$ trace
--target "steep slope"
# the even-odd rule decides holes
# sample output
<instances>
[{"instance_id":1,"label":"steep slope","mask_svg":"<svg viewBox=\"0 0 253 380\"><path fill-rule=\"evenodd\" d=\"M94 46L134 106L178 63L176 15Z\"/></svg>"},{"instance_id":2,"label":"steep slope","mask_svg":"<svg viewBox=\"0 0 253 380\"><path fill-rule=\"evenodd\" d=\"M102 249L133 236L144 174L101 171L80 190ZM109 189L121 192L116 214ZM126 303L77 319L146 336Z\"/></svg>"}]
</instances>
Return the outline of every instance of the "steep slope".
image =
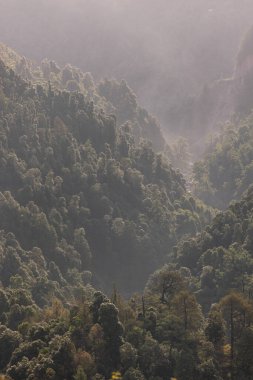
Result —
<instances>
[{"instance_id":1,"label":"steep slope","mask_svg":"<svg viewBox=\"0 0 253 380\"><path fill-rule=\"evenodd\" d=\"M233 78L229 78L227 79L219 80L205 85L200 93L196 96L188 97L184 102L169 110L169 116L170 122L176 130L190 141L192 147L191 152L195 158L196 158L202 155L205 148L205 142L209 135L220 130L220 123L223 123L231 119L236 109L235 100L235 82Z\"/></svg>"},{"instance_id":2,"label":"steep slope","mask_svg":"<svg viewBox=\"0 0 253 380\"><path fill-rule=\"evenodd\" d=\"M181 174L173 169L162 154L155 153L149 143L136 141L128 124L119 127L115 117L85 98L83 92L53 89L51 84L42 79L35 85L33 76L28 84L0 61L0 273L2 282L0 292L0 369L8 380L63 380L109 379L116 376L125 380L164 380L175 375L178 380L226 380L233 375L238 378L252 378L252 368L246 365L251 360L253 311L251 292L253 275L252 244L252 188L242 201L234 204L225 212L218 214L212 223L210 211L186 191L185 182ZM150 277L143 298L136 295L127 302L120 297L117 287L127 294L142 287L150 273L173 257L175 266L165 266ZM111 300L102 293L94 291L92 285L109 291L115 283ZM228 311L232 301L235 312L230 323ZM208 312L213 302L217 302L206 319L201 310ZM105 91L113 85L106 83L101 85L100 91ZM233 288L238 293L226 294ZM203 230L207 222L212 224ZM115 370L121 373L110 375Z\"/></svg>"},{"instance_id":3,"label":"steep slope","mask_svg":"<svg viewBox=\"0 0 253 380\"><path fill-rule=\"evenodd\" d=\"M244 76L253 69L252 59L253 55L253 27L251 27L243 39L237 56L236 65L236 71L235 76L239 81L240 77L242 80Z\"/></svg>"},{"instance_id":4,"label":"steep slope","mask_svg":"<svg viewBox=\"0 0 253 380\"><path fill-rule=\"evenodd\" d=\"M203 154L204 140L209 135L219 131L222 123L233 120L238 121L244 117L248 116L251 112L253 104L253 52L252 48L253 44L253 29L251 28L242 41L235 63L235 67L233 75L229 78L225 79L220 79L205 85L199 95L190 97L183 103L179 103L179 105L169 110L169 117L174 128L179 129L181 134L185 134L193 144L196 153Z\"/></svg>"},{"instance_id":5,"label":"steep slope","mask_svg":"<svg viewBox=\"0 0 253 380\"><path fill-rule=\"evenodd\" d=\"M128 291L138 289L145 281L147 275L163 261L177 240L185 234L198 231L211 214L185 191L185 183L180 173L174 171L162 155L155 154L147 142L136 146L128 126L117 129L115 117L97 109L92 102L87 102L81 93L54 92L50 86L46 91L40 84L35 88L16 76L12 70L8 70L1 63L1 174L0 187L2 194L1 204L2 214L0 228L15 234L22 247L29 250L36 246L40 248L49 261L54 261L65 274L69 269L86 270L92 268L104 287L111 288L113 282L117 283L120 288Z\"/></svg>"},{"instance_id":6,"label":"steep slope","mask_svg":"<svg viewBox=\"0 0 253 380\"><path fill-rule=\"evenodd\" d=\"M127 294L142 287L150 273L168 259L177 241L183 236L200 231L213 214L187 192L182 175L173 169L164 156L155 153L147 142L136 143L128 125L116 127L116 117L97 107L80 92L53 90L51 85L27 83L0 61L0 272L1 278L0 301L0 370L13 380L63 379L108 379L113 370L120 369L126 379L166 379L168 374L181 373L170 358L170 347L156 332L151 336L153 314L150 308L144 318L140 315L145 307L136 296L127 304L120 298L115 286L112 304L106 296L92 288L91 284L110 291L114 283ZM183 346L188 345L188 331L183 330L183 319L178 322L183 334L174 356L179 365ZM193 373L201 373L200 363L207 361L200 356ZM202 315L196 303L198 321L195 325L202 326ZM176 317L179 306L173 310L172 318ZM150 356L150 349L155 350L156 356ZM201 347L201 340L197 339L196 344ZM161 312L161 324L165 315ZM120 321L124 322L125 331Z\"/></svg>"},{"instance_id":7,"label":"steep slope","mask_svg":"<svg viewBox=\"0 0 253 380\"><path fill-rule=\"evenodd\" d=\"M10 67L25 80L31 81L36 84L46 85L50 81L52 87L58 90L66 90L72 92L78 91L82 93L86 101L92 101L97 109L102 109L107 113L112 113L116 115L118 127L127 123L137 141L143 138L151 141L155 150L160 151L164 149L165 145L165 141L160 127L157 120L143 108L139 106L135 95L124 80L120 82L113 79L109 80L105 79L96 84L91 73L84 73L79 69L68 64L61 68L53 61L45 59L39 64L20 56L7 46L0 44L0 57L7 66Z\"/></svg>"},{"instance_id":8,"label":"steep slope","mask_svg":"<svg viewBox=\"0 0 253 380\"><path fill-rule=\"evenodd\" d=\"M253 154L252 150L253 138L253 119L252 115L242 121L237 126L231 125L227 125L219 136L216 137L210 145L207 153L203 160L196 162L193 169L195 181L193 185L194 193L207 203L213 206L224 210L232 200L241 198L242 193L253 183L252 164L252 160Z\"/></svg>"},{"instance_id":9,"label":"steep slope","mask_svg":"<svg viewBox=\"0 0 253 380\"><path fill-rule=\"evenodd\" d=\"M189 240L182 241L178 246L176 251L177 265L189 268L198 281L198 285L196 293L200 302L204 307L208 311L212 303L216 302L225 295L232 289L243 293L251 299L252 295L253 265L252 227L253 207L253 190L251 186L241 201L233 202L227 210L218 214L210 225L200 234Z\"/></svg>"}]
</instances>

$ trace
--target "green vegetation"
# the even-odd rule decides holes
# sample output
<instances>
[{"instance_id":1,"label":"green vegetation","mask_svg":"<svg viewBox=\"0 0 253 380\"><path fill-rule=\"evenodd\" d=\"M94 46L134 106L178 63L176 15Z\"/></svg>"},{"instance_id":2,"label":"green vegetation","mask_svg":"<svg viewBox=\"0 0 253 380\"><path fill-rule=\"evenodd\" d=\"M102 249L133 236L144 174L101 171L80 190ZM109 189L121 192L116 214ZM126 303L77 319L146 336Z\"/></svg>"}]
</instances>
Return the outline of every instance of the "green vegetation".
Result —
<instances>
[{"instance_id":1,"label":"green vegetation","mask_svg":"<svg viewBox=\"0 0 253 380\"><path fill-rule=\"evenodd\" d=\"M171 360L174 346L163 342L161 327L156 333L156 314L152 311L160 302L152 292L141 302L136 295L127 304L118 294L115 287L111 301L103 293L95 292L93 286L101 286L106 290L111 289L113 282L127 293L141 288L152 271L168 259L173 247L181 237L200 231L213 214L187 192L182 175L173 169L162 154L155 153L147 141L136 142L127 123L117 127L116 118L86 99L80 91L52 90L51 83L30 84L19 77L1 62L0 71L1 84L0 101L1 112L0 125L1 130L0 229L1 274L0 313L0 370L12 379L107 379L113 371L119 370L125 379L165 378L176 371L180 361L180 348L193 327L192 318L200 318L196 325L201 326L202 314L193 295L188 293L182 283L182 292L173 302L172 317L178 315L182 338ZM185 299L189 300L189 323L185 321L182 306ZM167 314L162 300L160 322L166 325ZM102 82L101 91L111 88L111 82Z\"/></svg>"},{"instance_id":2,"label":"green vegetation","mask_svg":"<svg viewBox=\"0 0 253 380\"><path fill-rule=\"evenodd\" d=\"M176 261L178 266L187 267L197 279L198 292L198 296L201 303L207 311L211 304L215 303L232 289L242 292L251 298L251 289L253 276L252 235L252 220L253 210L252 208L253 190L251 186L244 198L238 202L233 202L227 210L218 214L210 225L206 227L205 231L193 238L181 241L176 250Z\"/></svg>"},{"instance_id":3,"label":"green vegetation","mask_svg":"<svg viewBox=\"0 0 253 380\"><path fill-rule=\"evenodd\" d=\"M209 313L206 322L206 335L213 344L216 351L216 358L221 367L222 379L227 379L228 373L234 379L251 379L253 375L252 366L252 361L248 354L252 348L251 342L252 334L251 323L252 325L253 309L252 288L253 280L252 219L253 213L253 190L251 186L247 193L240 202L233 202L229 208L216 216L210 226L206 227L205 231L193 238L181 241L175 251L176 268L170 274L170 280L163 281L164 271L157 272L159 280L153 281L157 290L160 283L160 295L164 288L166 299L170 299L174 292L178 292L178 286L182 285L178 280L175 270L187 274L188 288L192 289L205 314ZM216 345L219 340L219 347Z\"/></svg>"},{"instance_id":4,"label":"green vegetation","mask_svg":"<svg viewBox=\"0 0 253 380\"><path fill-rule=\"evenodd\" d=\"M240 198L243 193L251 184L253 180L253 116L251 115L245 120L239 123L238 127L231 125L227 126L221 134L214 140L209 148L209 153L206 154L205 158L194 165L194 191L196 195L206 203L213 206L224 210L232 200Z\"/></svg>"},{"instance_id":5,"label":"green vegetation","mask_svg":"<svg viewBox=\"0 0 253 380\"><path fill-rule=\"evenodd\" d=\"M152 141L153 148L157 151L161 151L165 146L165 142L159 125L156 119L149 114L145 109L139 106L135 95L124 80L120 82L112 79L111 80L105 79L96 84L90 72L84 73L79 69L69 65L60 68L55 62L45 59L38 65L24 57L19 56L15 51L0 43L0 56L4 63L24 79L35 84L43 85L45 88L50 83L53 89L58 91L81 92L85 102L92 102L97 111L104 112L108 114L115 114L118 128L127 123L127 125L138 142L143 138Z\"/></svg>"},{"instance_id":6,"label":"green vegetation","mask_svg":"<svg viewBox=\"0 0 253 380\"><path fill-rule=\"evenodd\" d=\"M194 166L194 192L209 205L223 209L232 201L228 209L217 214L188 191L188 185L179 170L175 170L169 161L184 169L189 158L187 143L183 138L170 148L166 147L157 121L138 105L135 95L125 82L105 79L96 84L91 75L69 65L61 68L54 62L45 60L38 66L1 45L0 78L0 359L0 372L6 380L105 380L112 379L135 380L249 380L253 378L252 349L253 345L253 193L253 115L236 126L230 125L213 141L205 158Z\"/></svg>"},{"instance_id":7,"label":"green vegetation","mask_svg":"<svg viewBox=\"0 0 253 380\"><path fill-rule=\"evenodd\" d=\"M115 116L106 114L104 110L97 108L92 101L86 101L81 92L53 91L50 84L45 88L39 84L34 87L21 79L1 64L1 88L0 103L2 111L1 122L1 200L0 204L1 214L0 229L14 234L22 248L30 251L34 247L41 249L48 262L52 261L64 276L69 271L86 271L92 269L96 281L109 290L114 282L124 291L138 290L145 282L148 275L160 264L165 261L173 246L183 235L200 231L202 227L211 217L211 212L187 193L182 175L174 170L162 154L156 154L149 143L145 141L135 144L129 125L125 124L118 128Z\"/></svg>"}]
</instances>

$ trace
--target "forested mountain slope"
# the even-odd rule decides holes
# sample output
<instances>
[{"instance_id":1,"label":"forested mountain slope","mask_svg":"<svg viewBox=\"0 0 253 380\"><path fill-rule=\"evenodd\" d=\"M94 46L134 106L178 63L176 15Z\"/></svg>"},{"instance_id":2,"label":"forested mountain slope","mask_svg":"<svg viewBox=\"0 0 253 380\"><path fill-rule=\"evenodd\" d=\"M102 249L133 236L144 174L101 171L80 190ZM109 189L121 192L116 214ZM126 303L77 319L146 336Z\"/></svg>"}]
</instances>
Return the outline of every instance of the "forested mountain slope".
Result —
<instances>
[{"instance_id":1,"label":"forested mountain slope","mask_svg":"<svg viewBox=\"0 0 253 380\"><path fill-rule=\"evenodd\" d=\"M95 107L93 102L86 101L80 92L53 91L50 85L47 89L40 85L35 88L18 77L1 63L1 175L2 209L1 228L8 232L13 232L23 249L31 249L35 246L41 248L45 256L59 266L61 271L65 272L71 269L85 270L93 268L104 286L111 286L114 281L124 290L136 289L143 284L148 273L164 260L177 240L185 234L197 232L209 217L210 213L187 193L184 181L180 173L173 170L161 154L155 154L149 144L144 142L136 145L127 124L117 129L115 117Z\"/></svg>"},{"instance_id":2,"label":"forested mountain slope","mask_svg":"<svg viewBox=\"0 0 253 380\"><path fill-rule=\"evenodd\" d=\"M218 214L210 225L200 234L190 239L182 240L175 249L175 266L168 265L155 272L148 281L145 294L147 302L155 307L157 320L155 332L162 331L166 335L165 325L170 328L175 310L180 320L194 343L198 353L193 360L194 350L190 344L186 342L187 352L181 345L181 358L184 357L184 372L179 369L172 373L180 379L245 379L251 379L253 375L251 354L253 346L252 334L253 304L253 247L252 243L253 191L252 185L240 202L233 202L227 210ZM176 329L175 323L171 335L168 339L171 343ZM180 339L170 344L177 349ZM205 358L205 362L200 360L198 354ZM195 367L197 363L201 363L199 367ZM204 312L205 319L200 311Z\"/></svg>"},{"instance_id":3,"label":"forested mountain slope","mask_svg":"<svg viewBox=\"0 0 253 380\"><path fill-rule=\"evenodd\" d=\"M39 64L19 55L11 49L5 45L0 44L0 56L7 66L11 68L25 80L45 86L50 81L52 87L58 90L66 90L72 92L78 91L82 93L86 101L93 102L95 106L98 110L102 109L107 113L113 113L116 117L117 125L120 126L127 123L137 141L144 138L152 142L153 146L156 151L160 151L164 149L165 143L162 132L157 120L153 117L143 108L139 106L135 95L124 80L120 82L113 79L102 79L99 83L95 83L91 73L84 73L79 69L68 64L61 69L54 61L45 59Z\"/></svg>"},{"instance_id":4,"label":"forested mountain slope","mask_svg":"<svg viewBox=\"0 0 253 380\"><path fill-rule=\"evenodd\" d=\"M4 45L0 45L0 379L9 380L226 380L253 380L253 185L253 118L251 114L253 87L253 32L249 31L239 53L233 78L216 82L210 87L206 86L199 97L194 97L182 107L174 108L174 127L188 125L187 133L193 142L219 120L224 120L235 112L234 123L226 124L218 137L213 137L205 157L194 165L194 182L187 183L182 174L172 165L182 166L189 159L186 140L182 139L170 148L165 142L158 123L138 102L136 96L126 82L106 78L96 83L91 74L70 65L59 66L53 61L45 59L39 64L19 55ZM194 193L208 204L225 210L218 213L197 198ZM216 8L215 0L208 10L208 19ZM229 11L227 21L234 17ZM206 10L207 2L200 8ZM10 0L11 8L16 0Z\"/></svg>"},{"instance_id":5,"label":"forested mountain slope","mask_svg":"<svg viewBox=\"0 0 253 380\"><path fill-rule=\"evenodd\" d=\"M212 141L204 158L200 161L195 163L193 168L194 176L193 190L195 194L208 204L221 209L225 209L232 200L240 198L243 193L253 181L253 173L252 169L253 163L253 118L252 115L235 125L230 124L225 126L223 132Z\"/></svg>"},{"instance_id":6,"label":"forested mountain slope","mask_svg":"<svg viewBox=\"0 0 253 380\"><path fill-rule=\"evenodd\" d=\"M193 238L180 242L175 251L177 265L189 268L194 276L198 279L199 290L197 292L201 304L208 310L212 303L216 302L231 290L235 290L242 293L247 297L252 298L253 262L252 230L253 202L253 189L251 185L243 199L236 202L232 202L229 208L225 211L221 212L216 216L211 224L200 234Z\"/></svg>"},{"instance_id":7,"label":"forested mountain slope","mask_svg":"<svg viewBox=\"0 0 253 380\"><path fill-rule=\"evenodd\" d=\"M253 265L252 252L252 188L248 192L247 196L211 221L212 213L185 190L185 182L181 174L173 169L162 154L155 153L150 144L135 137L129 124L119 125L115 116L85 97L84 90L68 91L51 78L49 82L40 74L30 77L30 84L1 62L0 67L0 212L0 267L1 275L0 304L0 369L10 380L60 380L64 378L72 380L107 380L113 371L121 371L118 376L126 380L167 380L168 376L183 380L205 380L250 379L253 370L249 365L252 348L252 325L253 309L251 295ZM119 294L117 288L128 294L142 288L149 274L164 263L175 261L163 267L150 276L143 297L134 294L126 303ZM111 299L92 287L100 287L109 293L115 283ZM238 136L244 131L250 134L250 126L239 128ZM99 91L105 91L103 82ZM105 82L107 90L112 85Z\"/></svg>"},{"instance_id":8,"label":"forested mountain slope","mask_svg":"<svg viewBox=\"0 0 253 380\"><path fill-rule=\"evenodd\" d=\"M1 301L0 352L0 369L14 380L61 379L107 379L113 370L120 369L126 379L150 379L155 376L162 379L176 370L168 358L169 346L165 349L161 338L152 338L140 314L142 306L138 299L127 305L119 296L115 288L112 302L101 293L95 293L91 285L111 291L113 283L120 289L127 293L142 287L150 273L169 258L173 247L181 237L198 232L211 219L212 213L186 191L185 182L181 174L173 169L162 154L155 153L150 144L144 141L137 143L128 125L117 126L116 118L86 99L82 92L53 89L51 84L23 80L1 61L0 66L0 241ZM155 347L159 361L154 368L155 357L146 363L149 347ZM120 320L124 323L126 329L124 333Z\"/></svg>"}]
</instances>

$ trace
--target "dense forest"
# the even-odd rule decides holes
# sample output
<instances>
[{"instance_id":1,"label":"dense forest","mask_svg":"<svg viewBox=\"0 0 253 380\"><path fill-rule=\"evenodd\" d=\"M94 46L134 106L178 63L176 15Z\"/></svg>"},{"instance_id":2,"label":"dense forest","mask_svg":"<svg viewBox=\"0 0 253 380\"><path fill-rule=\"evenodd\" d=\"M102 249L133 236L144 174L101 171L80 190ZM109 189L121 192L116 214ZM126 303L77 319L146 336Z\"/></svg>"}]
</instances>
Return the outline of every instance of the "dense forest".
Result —
<instances>
[{"instance_id":1,"label":"dense forest","mask_svg":"<svg viewBox=\"0 0 253 380\"><path fill-rule=\"evenodd\" d=\"M252 183L253 179L253 119L251 114L247 119L243 119L238 125L234 126L233 124L225 125L222 133L214 138L210 143L205 156L202 160L195 163L193 168L194 176L194 180L192 184L195 193L208 204L221 209L225 209L232 200L239 199L242 195Z\"/></svg>"},{"instance_id":2,"label":"dense forest","mask_svg":"<svg viewBox=\"0 0 253 380\"><path fill-rule=\"evenodd\" d=\"M76 44L67 39L67 46L73 46L69 56L58 40L47 40L47 51L36 33L22 45L14 34L5 32L21 52L36 47L31 55L23 56L0 42L0 380L249 380L253 379L253 157L253 29L249 29L240 46L243 27L250 25L250 4L245 0L238 9L237 2L207 2L203 6L196 0L187 6L184 0L177 3L171 0L171 20L180 7L186 7L177 21L180 25L168 24L179 35L169 53L176 59L174 49L179 49L180 33L193 24L197 10L206 15L189 37L182 67L190 62L189 56L193 41L200 44L196 53L200 55L203 48L208 49L203 61L224 47L215 67L207 66L205 76L200 61L193 76L188 70L179 79L186 82L184 91L167 97L163 91L152 107L140 105L142 82L134 81L140 71L159 87L159 79L139 63L147 52L142 51L127 73L129 82L122 78L125 68L115 56L126 46L122 37L114 38L117 43L109 61L105 60L107 52L97 50L90 41L89 49L80 52L81 38L74 34ZM30 0L23 6L12 0L6 6L0 32L8 22L8 16L23 12L21 24L31 16L29 27L33 27L38 15ZM51 4L44 0L42 13L70 22L65 12L70 9L75 14L83 9L80 1L74 0L73 8L65 7L67 2ZM164 113L160 113L162 124L150 112L160 105L174 119L174 126L182 136L177 142L164 134ZM132 0L110 1L118 24L122 10L142 10L142 1L131 8ZM207 42L208 31L201 24L210 17L211 40L222 31L234 29L227 46L225 34L213 49ZM99 2L85 0L87 15L97 11ZM59 28L49 20L52 35L59 38L65 29ZM181 25L185 10L193 12L185 26ZM171 68L167 70L177 83L177 74ZM151 7L140 19L150 19ZM225 77L214 82L223 67ZM207 144L202 138L212 131ZM52 47L60 46L53 55L49 52ZM104 26L99 25L96 32L99 36ZM107 73L113 73L116 79L108 79ZM89 17L83 31L90 27ZM130 30L123 22L122 31ZM163 86L168 90L167 76ZM101 64L95 53L104 59ZM57 6L58 14L50 12ZM223 29L219 21L219 16L224 22ZM80 31L78 18L75 28ZM201 29L207 33L200 38ZM155 14L150 33L156 21ZM189 94L191 102L184 101ZM103 15L96 13L99 21Z\"/></svg>"},{"instance_id":3,"label":"dense forest","mask_svg":"<svg viewBox=\"0 0 253 380\"><path fill-rule=\"evenodd\" d=\"M199 161L195 162L193 169L193 178L192 187L194 191L205 203L224 210L232 200L239 199L242 195L252 183L253 177L253 173L252 169L253 165L253 116L252 112L253 104L253 80L253 28L251 28L244 38L238 53L237 58L235 76L233 82L234 103L230 105L233 112L233 117L222 126L220 133L212 135L208 145L205 149L204 157Z\"/></svg>"},{"instance_id":4,"label":"dense forest","mask_svg":"<svg viewBox=\"0 0 253 380\"><path fill-rule=\"evenodd\" d=\"M144 133L149 126L147 112L127 100L135 98L125 83L103 81L97 87L97 103L86 98L84 92L89 90L92 80L89 76L79 73L79 81L70 78L66 83L84 84L79 92L55 88L58 76L64 83L64 76L72 78L78 72L70 67L61 70L53 63L44 62L42 66L46 74L51 77L50 68L56 71L55 80L46 82L42 73L33 74L22 60L19 70L25 70L30 79L30 83L18 76L2 62L0 70L1 86L1 202L1 259L2 305L1 314L3 347L10 341L10 347L1 359L1 369L6 371L13 379L46 377L60 379L62 375L55 366L51 349L75 356L69 379L77 370L77 376L86 369L75 365L77 352L81 354L84 342L78 344L68 335L71 329L70 314L76 319L84 305L93 298L96 316L92 317L90 306L86 306L87 317L91 322L85 328L101 330L101 352L96 362L91 343L89 360L93 363L87 375L97 370L106 376L119 365L119 350L123 341L123 329L119 321L117 308L101 293L94 293L94 286L114 293L116 303L118 289L128 294L143 287L148 275L173 255L173 247L182 236L198 233L211 218L214 213L187 192L182 175L173 169L166 156L153 150L150 142L132 134L131 120L144 113L146 122L143 127ZM111 353L106 345L106 325L102 332L103 324L94 327L100 320L99 312L103 305L108 327L108 341L116 334ZM30 330L40 321L52 336L45 339L41 336L29 338ZM21 363L12 359L15 349L19 350L21 341L28 353L21 351L17 358L24 358ZM118 119L105 111L114 104L120 115ZM138 300L134 310L128 306L131 320L137 318ZM115 313L115 326L110 324L113 313ZM27 329L23 336L20 327L26 325ZM110 352L113 358L109 365L107 356ZM55 332L51 331L51 323L55 324ZM48 312L48 321L41 321ZM128 349L135 351L134 347L126 345ZM39 370L41 360L46 362Z\"/></svg>"},{"instance_id":5,"label":"dense forest","mask_svg":"<svg viewBox=\"0 0 253 380\"><path fill-rule=\"evenodd\" d=\"M52 252L57 264L64 266L59 249L65 251L64 243L70 250L66 258L68 267L75 256L72 266L85 265L87 257L92 256L91 265L101 272L99 279L105 276L110 279L110 288L115 280L122 290L138 290L149 273L157 267L158 263L164 262L176 243L183 235L200 231L203 225L211 219L212 212L186 190L185 181L180 173L173 169L164 155L154 152L150 143L146 140L135 143L130 121L117 127L115 115L107 114L103 108L92 101L87 101L81 92L53 91L51 84L31 86L3 66L2 71L2 94L1 101L3 112L2 132L3 136L2 153L3 158L1 190L5 198L5 191L9 191L14 202L10 209L16 210L20 225L16 227L12 224L11 214L2 223L2 227L14 233L28 249L33 245ZM126 94L132 94L125 84L112 86L112 82L102 82L99 87L113 98L114 86L122 99L121 109L131 116L133 111ZM33 213L37 214L38 226L32 221L32 231L28 234L26 222L22 230L23 212L27 213L28 221ZM87 245L85 254L81 252L83 248L75 246L75 238L80 239ZM48 232L48 240L39 231L40 225ZM34 211L29 207L32 203L35 207ZM83 263L80 254L84 254Z\"/></svg>"},{"instance_id":6,"label":"dense forest","mask_svg":"<svg viewBox=\"0 0 253 380\"><path fill-rule=\"evenodd\" d=\"M53 61L44 58L39 65L28 59L19 55L14 51L0 43L0 51L2 59L7 66L11 68L24 79L28 81L45 86L50 82L52 88L57 90L73 92L77 91L82 93L86 102L93 102L97 109L116 116L116 121L119 127L126 123L137 141L142 138L152 141L153 148L157 151L164 150L166 144L158 121L145 109L139 106L136 96L132 90L124 80L120 81L104 79L96 83L91 73L87 72L83 72L79 69L68 64L61 68ZM173 155L171 151L171 159Z\"/></svg>"}]
</instances>

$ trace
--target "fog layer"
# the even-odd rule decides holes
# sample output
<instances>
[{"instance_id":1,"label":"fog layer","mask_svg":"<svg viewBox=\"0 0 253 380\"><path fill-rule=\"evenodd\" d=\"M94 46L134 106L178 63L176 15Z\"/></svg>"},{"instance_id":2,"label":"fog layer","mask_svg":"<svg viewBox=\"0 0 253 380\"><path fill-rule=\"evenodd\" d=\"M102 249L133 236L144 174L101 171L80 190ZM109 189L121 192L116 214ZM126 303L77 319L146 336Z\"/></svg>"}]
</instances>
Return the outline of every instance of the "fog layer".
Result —
<instances>
[{"instance_id":1,"label":"fog layer","mask_svg":"<svg viewBox=\"0 0 253 380\"><path fill-rule=\"evenodd\" d=\"M47 57L55 60L62 64L69 62L87 71L91 71L97 78L108 76L126 80L138 95L142 103L157 115L165 127L169 124L169 115L171 107L175 106L186 96L195 94L205 82L232 75L235 58L242 35L252 22L253 2L248 0L155 0L39 0L0 0L0 40L25 55L37 60Z\"/></svg>"}]
</instances>

